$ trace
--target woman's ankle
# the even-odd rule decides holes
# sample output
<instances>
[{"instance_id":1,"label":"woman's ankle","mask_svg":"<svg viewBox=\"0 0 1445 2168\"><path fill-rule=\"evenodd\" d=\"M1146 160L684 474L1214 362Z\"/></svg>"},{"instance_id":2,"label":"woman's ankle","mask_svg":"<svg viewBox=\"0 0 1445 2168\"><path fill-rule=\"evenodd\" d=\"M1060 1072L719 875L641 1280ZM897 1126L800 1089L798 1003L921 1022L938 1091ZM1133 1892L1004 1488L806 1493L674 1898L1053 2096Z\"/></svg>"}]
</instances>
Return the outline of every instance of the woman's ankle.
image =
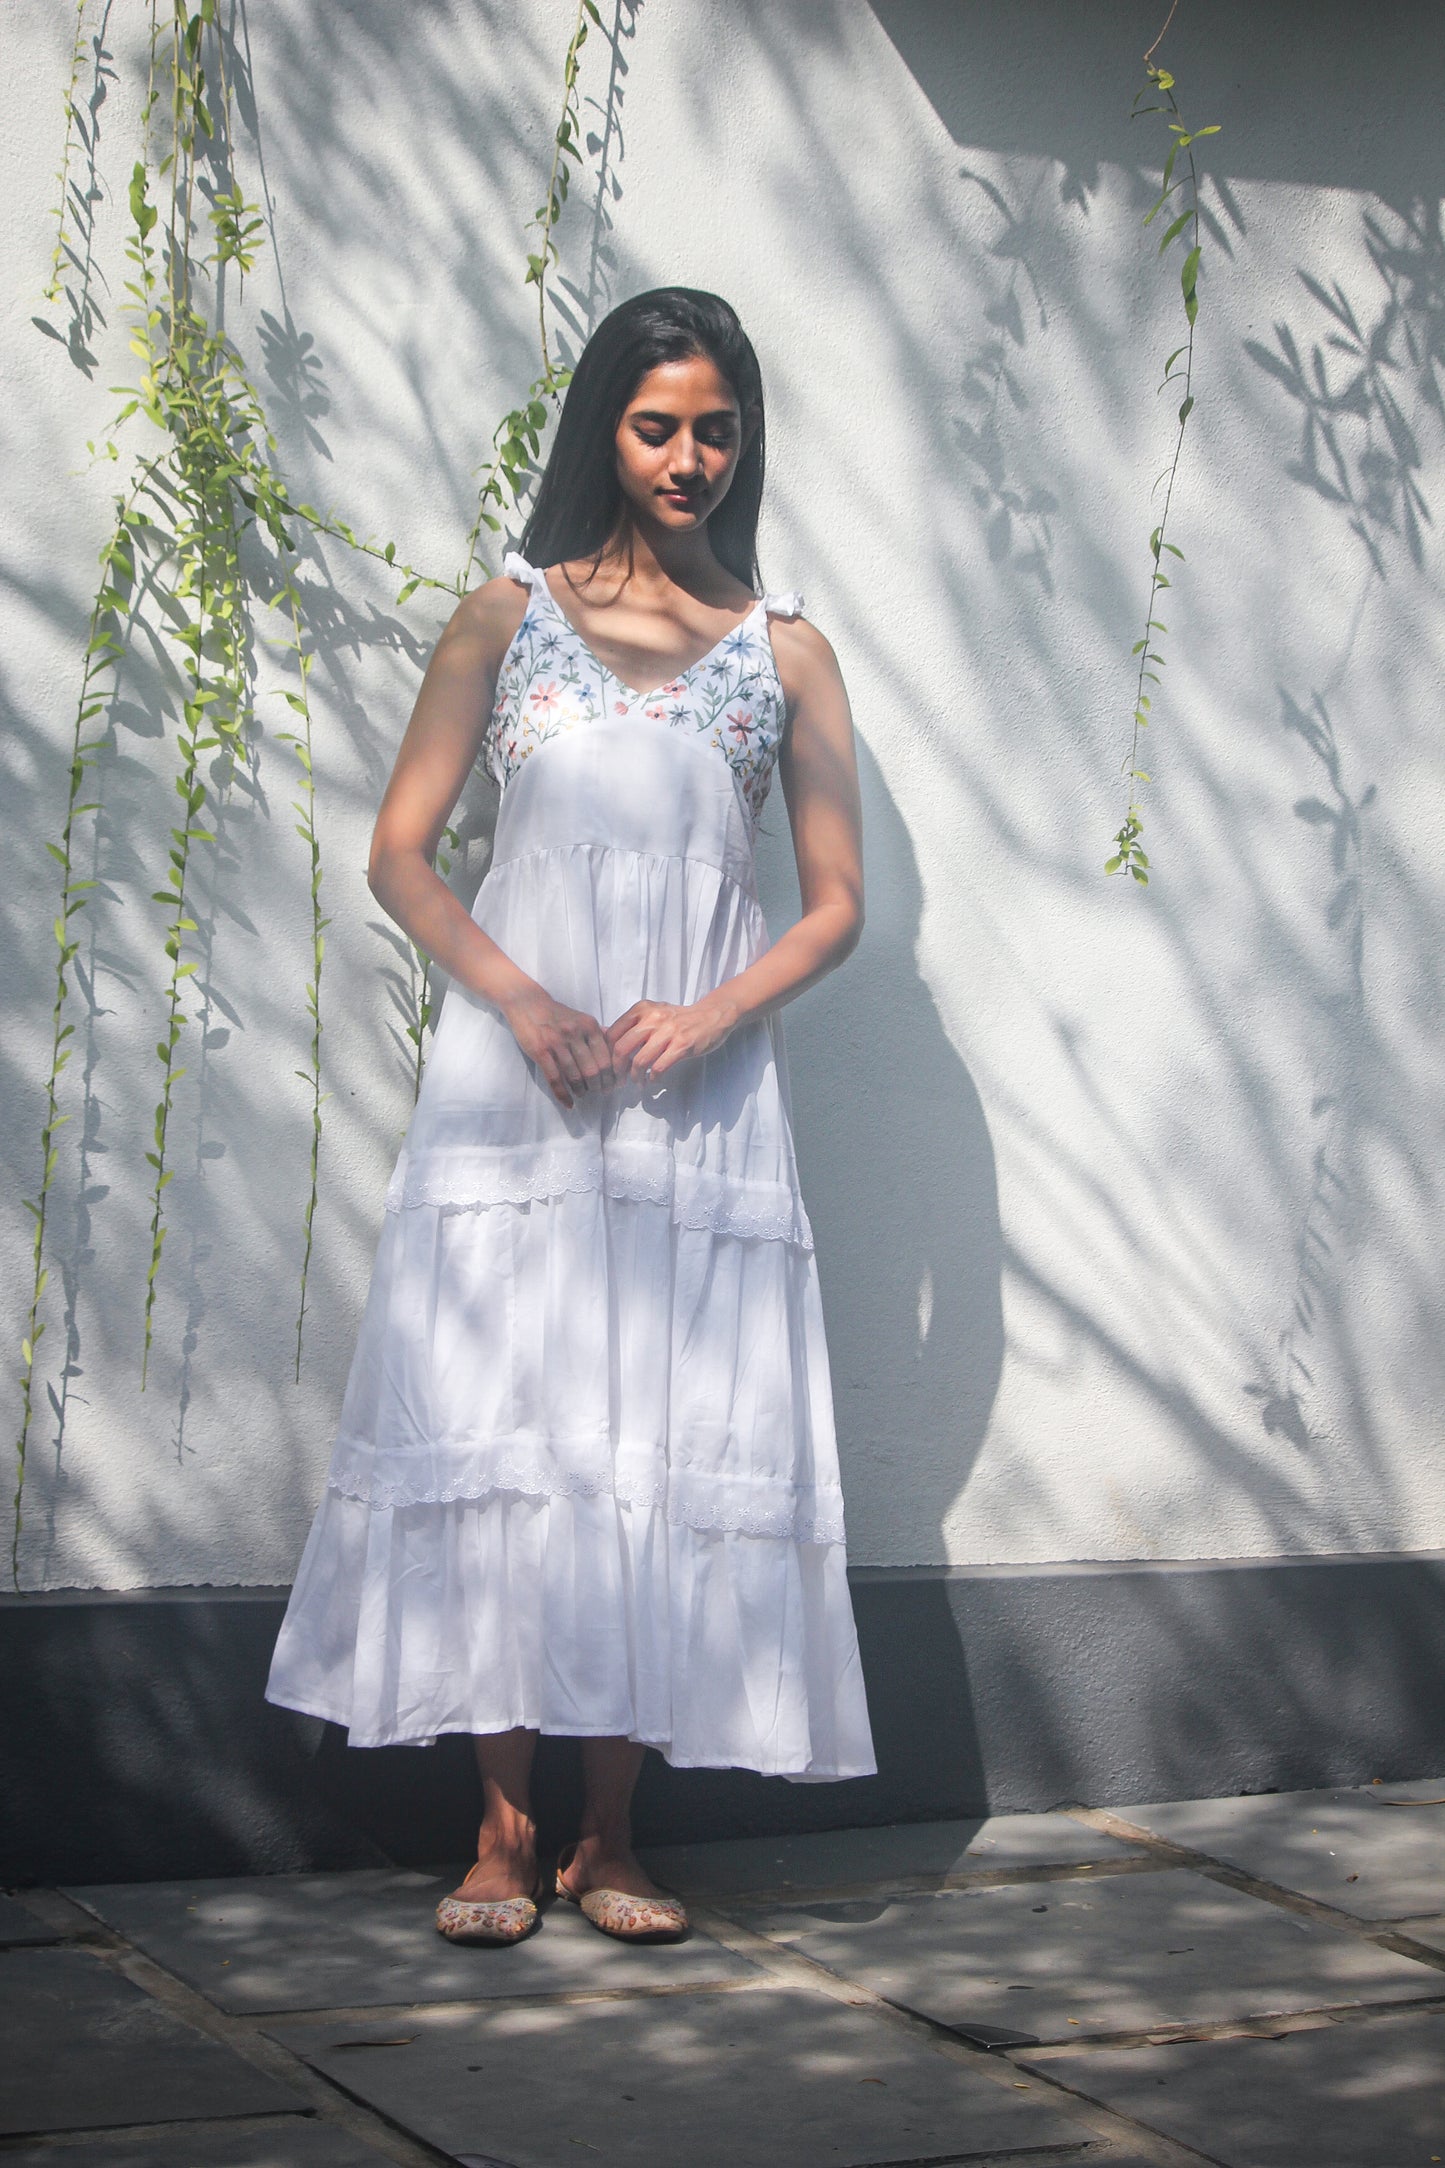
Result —
<instances>
[{"instance_id":1,"label":"woman's ankle","mask_svg":"<svg viewBox=\"0 0 1445 2168\"><path fill-rule=\"evenodd\" d=\"M623 1858L632 1856L633 1842L629 1820L590 1820L584 1819L579 1827L578 1848L588 1855L607 1858Z\"/></svg>"},{"instance_id":2,"label":"woman's ankle","mask_svg":"<svg viewBox=\"0 0 1445 2168\"><path fill-rule=\"evenodd\" d=\"M478 1831L477 1855L479 1859L504 1858L534 1860L536 1852L536 1827L532 1817L513 1811L488 1814Z\"/></svg>"}]
</instances>

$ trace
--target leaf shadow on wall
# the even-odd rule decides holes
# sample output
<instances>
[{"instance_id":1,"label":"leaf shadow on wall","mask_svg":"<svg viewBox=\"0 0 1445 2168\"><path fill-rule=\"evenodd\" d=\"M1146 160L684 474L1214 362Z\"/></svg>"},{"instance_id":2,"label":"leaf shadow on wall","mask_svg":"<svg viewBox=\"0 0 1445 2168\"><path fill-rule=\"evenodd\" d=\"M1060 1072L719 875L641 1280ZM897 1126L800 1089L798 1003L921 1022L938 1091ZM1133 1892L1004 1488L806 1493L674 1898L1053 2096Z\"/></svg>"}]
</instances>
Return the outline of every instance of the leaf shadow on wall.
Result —
<instances>
[{"instance_id":1,"label":"leaf shadow on wall","mask_svg":"<svg viewBox=\"0 0 1445 2168\"><path fill-rule=\"evenodd\" d=\"M1167 1555L1170 1514L1207 1485L1264 1553L1355 1552L1419 1521L1406 1412L1427 1428L1441 1391L1438 1248L1429 1239L1440 1064L1415 1020L1438 1016L1439 901L1393 777L1435 773L1433 704L1419 692L1433 624L1428 591L1445 319L1439 215L1443 151L1423 107L1401 108L1398 83L1422 80L1424 15L1406 10L1362 42L1356 17L1330 0L1287 56L1272 19L1239 1L1179 14L1167 49L1197 117L1225 124L1206 166L1222 219L1200 206L1220 259L1235 251L1210 332L1206 422L1182 504L1191 568L1157 803L1169 846L1141 922L1098 876L1096 780L1118 757L1096 726L1137 626L1138 578L1091 500L1153 387L1129 346L1153 245L1132 221L1109 264L1119 287L1084 281L1091 254L1050 229L1028 167L1042 157L1085 217L1107 162L1144 212L1160 153L1127 111L1163 7L942 9L929 0L872 0L871 12L964 164L964 216L938 221L939 251L979 218L978 169L999 184L979 245L956 266L970 283L959 451L908 503L942 511L918 536L880 506L876 545L901 542L925 568L958 560L957 613L975 639L1009 585L1001 684L1030 689L1023 656L1037 664L1030 798L988 688L944 757L1009 870L1049 897L1062 933L1076 911L1115 967L1144 964L1150 1001L1166 996L1178 1044L1153 1040L1154 1072L1119 1051L1087 990L1026 941L1008 958L1055 1087L981 1030L973 1059L1007 1167L1010 1385L1034 1372L1066 1391L1097 1383L1135 1463L1077 1442L1067 1477L1109 1491L1123 1556ZM1347 1773L1371 1721L1341 1701L1349 1635L1269 1597L1252 1571L1214 1611L1185 1572L1152 1580L1133 1658L1103 1634L1088 1667L1114 1691L1112 1757L1137 1797L1177 1797L1207 1760L1226 1784L1329 1782L1328 1755ZM1234 185L1249 180L1318 193L1324 257L1358 258L1329 190L1358 189L1366 266L1336 286L1317 260L1299 271L1316 325L1264 345L1220 334L1281 288L1268 274L1282 219L1264 189L1251 192L1248 243ZM1054 1768L1098 1768L1097 1704L1070 1705L1077 1649L1054 1661L1032 1643L1013 1668L1006 1725ZM1064 387L1099 423L1053 436L1056 558L1036 566L1019 547L1020 478L1001 463L1027 437L1011 377L1048 419ZM1024 1430L994 1512L1023 1545L1046 1543L1059 1487ZM879 264L878 336L893 341L922 426L958 378L909 337L909 311ZM1348 550L1312 560L1322 501L1353 534L1373 613L1369 660L1337 647L1354 598ZM1299 1634L1277 1666L1221 1684L1233 1642L1215 1627L1258 1601L1270 1637ZM1285 518L1258 553L1228 517L1251 499L1236 459L1252 438ZM1299 404L1300 451L1281 455L1281 389ZM1300 1361L1328 1375L1327 1405L1311 1409ZM1059 614L1032 607L1046 570L1058 574ZM980 1710L986 1764L1012 1752ZM853 561L836 550L836 584L863 597ZM1231 541L1259 583L1231 588ZM982 548L959 551L976 507ZM1058 335L1046 353L1041 293ZM1392 1620L1376 1644L1405 1646Z\"/></svg>"},{"instance_id":2,"label":"leaf shadow on wall","mask_svg":"<svg viewBox=\"0 0 1445 2168\"><path fill-rule=\"evenodd\" d=\"M1293 803L1293 815L1320 840L1322 887L1310 1119L1316 1131L1299 1222L1295 1273L1271 1374L1244 1384L1265 1429L1307 1452L1318 1442L1316 1345L1347 1340L1351 1325L1342 1296L1368 1220L1369 1156L1381 1140L1408 1166L1411 1158L1389 1090L1395 1051L1377 1038L1368 1003L1367 934L1372 833L1381 812L1376 784L1353 785L1348 714L1359 697L1350 672L1365 617L1385 604L1387 590L1425 572L1435 519L1426 481L1445 417L1445 244L1439 200L1366 201L1359 234L1375 277L1373 285L1352 273L1324 280L1297 266L1298 285L1312 306L1306 327L1276 320L1271 343L1247 339L1243 348L1277 401L1281 393L1298 412L1299 448L1285 470L1290 481L1334 515L1360 552L1361 583L1336 662L1306 697L1279 687L1280 727L1307 749L1315 765L1313 787ZM1358 1361L1346 1367L1350 1424L1374 1460L1381 1450L1375 1411Z\"/></svg>"}]
</instances>

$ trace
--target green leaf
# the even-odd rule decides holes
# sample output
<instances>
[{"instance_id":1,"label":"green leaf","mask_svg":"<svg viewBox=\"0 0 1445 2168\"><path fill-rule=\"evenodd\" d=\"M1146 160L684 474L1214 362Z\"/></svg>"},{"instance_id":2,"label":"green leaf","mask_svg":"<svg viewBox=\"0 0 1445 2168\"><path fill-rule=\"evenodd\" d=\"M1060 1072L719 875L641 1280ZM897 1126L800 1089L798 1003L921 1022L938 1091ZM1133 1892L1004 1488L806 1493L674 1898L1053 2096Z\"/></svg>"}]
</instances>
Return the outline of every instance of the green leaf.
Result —
<instances>
[{"instance_id":1,"label":"green leaf","mask_svg":"<svg viewBox=\"0 0 1445 2168\"><path fill-rule=\"evenodd\" d=\"M1179 421L1181 428L1186 423L1195 403L1192 395L1184 400L1179 409Z\"/></svg>"},{"instance_id":2,"label":"green leaf","mask_svg":"<svg viewBox=\"0 0 1445 2168\"><path fill-rule=\"evenodd\" d=\"M142 237L148 234L155 225L159 214L146 200L147 177L144 164L138 161L134 166L129 189L129 202L133 220Z\"/></svg>"}]
</instances>

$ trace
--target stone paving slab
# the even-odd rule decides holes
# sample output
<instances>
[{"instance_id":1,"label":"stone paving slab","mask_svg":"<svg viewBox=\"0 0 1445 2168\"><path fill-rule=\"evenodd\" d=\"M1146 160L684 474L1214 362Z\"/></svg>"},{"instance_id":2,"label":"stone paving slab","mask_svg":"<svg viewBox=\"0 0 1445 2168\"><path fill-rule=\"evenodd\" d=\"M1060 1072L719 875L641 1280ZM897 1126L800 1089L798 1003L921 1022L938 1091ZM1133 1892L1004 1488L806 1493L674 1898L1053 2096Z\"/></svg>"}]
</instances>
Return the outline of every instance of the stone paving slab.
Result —
<instances>
[{"instance_id":1,"label":"stone paving slab","mask_svg":"<svg viewBox=\"0 0 1445 2168\"><path fill-rule=\"evenodd\" d=\"M1032 1868L1127 1858L1136 1850L1058 1813L886 1826L790 1837L735 1840L646 1849L641 1856L658 1882L685 1895L728 1896L795 1887L812 1888L1010 1868Z\"/></svg>"},{"instance_id":2,"label":"stone paving slab","mask_svg":"<svg viewBox=\"0 0 1445 2168\"><path fill-rule=\"evenodd\" d=\"M90 1952L70 1949L13 1950L0 1957L0 2133L22 2134L295 2110L306 2105L300 2096L184 2023Z\"/></svg>"},{"instance_id":3,"label":"stone paving slab","mask_svg":"<svg viewBox=\"0 0 1445 2168\"><path fill-rule=\"evenodd\" d=\"M386 2029L314 2021L271 2029L315 2068L446 2153L508 2168L552 2168L593 2157L619 2168L846 2168L958 2158L1088 2142L1090 2128L1057 2110L1043 2085L1021 2073L999 2077L962 2066L883 2018L820 1994L769 1985L753 1990L459 2012L420 2010ZM407 2036L405 2046L346 2046L346 2042Z\"/></svg>"},{"instance_id":4,"label":"stone paving slab","mask_svg":"<svg viewBox=\"0 0 1445 2168\"><path fill-rule=\"evenodd\" d=\"M631 1948L596 1931L576 1907L550 1903L537 1932L512 1947L458 1946L437 1935L433 1917L437 1899L461 1879L460 1869L442 1878L395 1870L84 1888L69 1892L146 1953L229 2012L264 2012L451 2001L672 1985L693 1986L753 1975L754 1967L697 1930L679 1944Z\"/></svg>"},{"instance_id":5,"label":"stone paving slab","mask_svg":"<svg viewBox=\"0 0 1445 2168\"><path fill-rule=\"evenodd\" d=\"M1358 1935L1312 1922L1180 1868L1156 1872L1018 1885L882 1900L817 1901L751 1913L748 1924L838 1973L936 2021L963 2029L974 2023L1029 2032L1044 2041L1354 2004L1445 1996L1445 1977L1422 1963L1381 1950Z\"/></svg>"},{"instance_id":6,"label":"stone paving slab","mask_svg":"<svg viewBox=\"0 0 1445 2168\"><path fill-rule=\"evenodd\" d=\"M1406 2012L1265 2038L1232 2039L1124 2049L1101 2049L1049 2058L1048 2071L1079 2092L1195 2148L1225 2168L1412 2168L1445 2158L1445 2012Z\"/></svg>"},{"instance_id":7,"label":"stone paving slab","mask_svg":"<svg viewBox=\"0 0 1445 2168\"><path fill-rule=\"evenodd\" d=\"M53 1943L61 1939L57 1931L43 1923L24 1907L10 1898L0 1894L0 1946L40 1945Z\"/></svg>"},{"instance_id":8,"label":"stone paving slab","mask_svg":"<svg viewBox=\"0 0 1445 2168\"><path fill-rule=\"evenodd\" d=\"M1445 1798L1444 1778L1413 1783L1141 1805L1115 1809L1124 1819L1260 1877L1371 1920L1445 1912L1445 1806L1393 1805L1387 1801Z\"/></svg>"},{"instance_id":9,"label":"stone paving slab","mask_svg":"<svg viewBox=\"0 0 1445 2168\"><path fill-rule=\"evenodd\" d=\"M287 2116L241 2131L220 2130L213 2124L184 2126L162 2134L153 2129L104 2136L59 2148L48 2145L5 2151L5 2168L201 2168L290 2168L389 2168L387 2157L337 2128L315 2119ZM1099 2168L1120 2168L1112 2157L1104 2156Z\"/></svg>"}]
</instances>

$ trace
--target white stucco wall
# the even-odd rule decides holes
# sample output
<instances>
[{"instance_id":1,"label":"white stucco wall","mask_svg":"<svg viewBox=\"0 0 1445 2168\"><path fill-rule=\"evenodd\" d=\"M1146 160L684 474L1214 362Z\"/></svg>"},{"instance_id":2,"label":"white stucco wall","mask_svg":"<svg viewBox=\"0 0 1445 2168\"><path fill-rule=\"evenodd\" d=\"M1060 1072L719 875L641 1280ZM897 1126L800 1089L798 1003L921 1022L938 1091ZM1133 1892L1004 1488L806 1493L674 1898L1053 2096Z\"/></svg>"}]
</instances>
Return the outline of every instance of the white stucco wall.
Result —
<instances>
[{"instance_id":1,"label":"white stucco wall","mask_svg":"<svg viewBox=\"0 0 1445 2168\"><path fill-rule=\"evenodd\" d=\"M787 1013L798 1131L829 1322L854 1559L882 1563L1209 1557L1443 1545L1440 943L1445 890L1439 522L1445 513L1445 256L1440 225L1445 22L1434 8L1182 6L1166 50L1191 118L1216 121L1196 394L1173 531L1190 560L1169 600L1168 693L1148 756L1149 894L1104 879L1146 582L1151 482L1169 452L1171 405L1153 393L1179 317L1177 288L1140 229L1160 140L1126 115L1161 5L649 0L582 59L591 166L572 186L556 309L568 352L616 299L673 280L727 294L757 344L769 396L770 480L761 545L767 585L797 585L841 657L863 746L870 917L857 957ZM304 1381L289 1372L307 1135L302 1084L306 901L285 750L264 745L259 796L234 798L210 892L209 1033L178 1093L169 1237L149 1389L137 1390L160 975L155 887L170 796L147 664L123 688L84 960L97 1014L79 1038L56 1202L49 1358L27 1480L23 1582L33 1587L287 1580L319 1489L408 1090L388 980L398 957L362 876L371 817L439 617L332 549L313 573L327 910L324 1180ZM269 2L250 13L257 107L285 286L263 265L235 318L253 356L268 348L283 451L296 487L428 567L456 564L491 426L536 371L521 227L540 199L572 1ZM80 648L112 478L85 461L122 361L114 323L90 382L30 326L46 270L69 11L50 0L6 0L0 686L4 723L3 1350L19 1342L48 1007L53 836ZM119 196L135 151L127 68L103 110L102 175ZM764 850L769 911L783 923L794 895L781 803ZM111 46L132 52L142 10L114 5ZM1419 494L1415 549L1401 520L1402 480ZM1313 418L1282 377L1298 354Z\"/></svg>"}]
</instances>

